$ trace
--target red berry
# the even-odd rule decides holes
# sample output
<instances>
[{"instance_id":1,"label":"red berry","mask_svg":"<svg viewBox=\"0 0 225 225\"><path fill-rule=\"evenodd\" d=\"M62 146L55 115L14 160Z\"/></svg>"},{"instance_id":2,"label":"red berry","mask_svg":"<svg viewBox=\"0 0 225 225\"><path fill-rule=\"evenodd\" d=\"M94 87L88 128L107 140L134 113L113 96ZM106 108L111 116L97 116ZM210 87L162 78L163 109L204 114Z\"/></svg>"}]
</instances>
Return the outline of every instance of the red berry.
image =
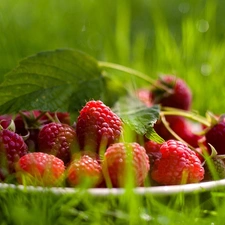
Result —
<instances>
[{"instance_id":1,"label":"red berry","mask_svg":"<svg viewBox=\"0 0 225 225\"><path fill-rule=\"evenodd\" d=\"M196 183L201 181L204 177L204 169L199 158L198 157L195 152L190 149L183 143L179 141L173 140L169 140L161 145L160 151L162 155L160 159L156 160L153 166L151 174L152 179L160 184L169 185L174 185L190 183Z\"/></svg>"},{"instance_id":2,"label":"red berry","mask_svg":"<svg viewBox=\"0 0 225 225\"><path fill-rule=\"evenodd\" d=\"M43 126L39 133L38 140L39 151L44 152L55 155L57 157L63 160L66 165L69 162L71 158L71 154L76 143L76 133L74 129L70 126L71 125L52 122Z\"/></svg>"},{"instance_id":3,"label":"red berry","mask_svg":"<svg viewBox=\"0 0 225 225\"><path fill-rule=\"evenodd\" d=\"M134 180L134 184L137 186L142 186L144 183L145 178L146 178L150 168L149 158L144 147L143 147L137 143L115 143L107 148L104 157L102 164L103 173L107 182L109 179L113 187L121 187L125 185L126 179L129 174L129 170Z\"/></svg>"},{"instance_id":4,"label":"red berry","mask_svg":"<svg viewBox=\"0 0 225 225\"><path fill-rule=\"evenodd\" d=\"M192 100L192 94L190 89L184 80L175 76L171 75L164 75L159 78L156 82L159 85L163 85L167 87L170 91L170 92L167 91L154 86L151 91L150 96L152 99L154 104L160 104L163 106L172 107L187 110L189 110L191 106Z\"/></svg>"},{"instance_id":5,"label":"red berry","mask_svg":"<svg viewBox=\"0 0 225 225\"><path fill-rule=\"evenodd\" d=\"M198 147L198 142L200 138L200 136L195 134L192 130L192 128L188 120L187 121L184 117L178 116L166 116L166 119L171 129L180 137L186 142L193 147ZM165 140L173 139L175 138L168 130L160 120L154 125L154 127L155 131Z\"/></svg>"},{"instance_id":6,"label":"red berry","mask_svg":"<svg viewBox=\"0 0 225 225\"><path fill-rule=\"evenodd\" d=\"M0 179L4 179L7 175L15 172L15 164L19 159L19 158L28 153L28 149L22 137L16 133L12 131L5 129L4 129L0 131Z\"/></svg>"},{"instance_id":7,"label":"red berry","mask_svg":"<svg viewBox=\"0 0 225 225\"><path fill-rule=\"evenodd\" d=\"M146 89L139 89L136 91L136 95L139 100L144 103L147 107L151 107L152 106L152 102L150 96L150 90Z\"/></svg>"},{"instance_id":8,"label":"red berry","mask_svg":"<svg viewBox=\"0 0 225 225\"><path fill-rule=\"evenodd\" d=\"M96 101L92 100L92 101L87 102L80 112L78 119L77 118L76 131L81 150L91 150L96 152L100 152L100 148L105 148L102 150L105 150L107 146L114 143L118 141L121 135L122 123L121 119L107 106L102 102L100 100Z\"/></svg>"},{"instance_id":9,"label":"red berry","mask_svg":"<svg viewBox=\"0 0 225 225\"><path fill-rule=\"evenodd\" d=\"M25 142L26 142L30 151L36 151L38 147L38 135L41 127L46 124L53 122L60 121L61 123L70 124L70 117L69 113L65 112L55 112L57 113L49 112L42 112L38 110L35 110L31 111L23 111L17 114L14 120L14 121L16 128L16 133L17 133L23 136L27 136L28 134L28 137Z\"/></svg>"},{"instance_id":10,"label":"red berry","mask_svg":"<svg viewBox=\"0 0 225 225\"><path fill-rule=\"evenodd\" d=\"M7 129L8 125L9 126L12 119L12 115L10 115L4 114L6 115L0 115L0 125L3 129Z\"/></svg>"},{"instance_id":11,"label":"red berry","mask_svg":"<svg viewBox=\"0 0 225 225\"><path fill-rule=\"evenodd\" d=\"M157 143L151 140L147 141L146 141L144 145L144 146L146 150L147 155L149 156L150 164L151 165L153 165L155 160L161 157L161 155L160 148L162 144Z\"/></svg>"},{"instance_id":12,"label":"red berry","mask_svg":"<svg viewBox=\"0 0 225 225\"><path fill-rule=\"evenodd\" d=\"M49 186L57 186L61 185L62 181L63 181L65 169L64 162L60 159L52 155L46 153L40 152L32 152L34 153L29 153L20 158L16 166L17 178L19 183L22 184L26 185Z\"/></svg>"},{"instance_id":13,"label":"red berry","mask_svg":"<svg viewBox=\"0 0 225 225\"><path fill-rule=\"evenodd\" d=\"M23 111L17 114L14 120L14 121L16 128L16 132L21 135L27 135L29 128L39 128L40 124L41 126L40 120L36 119L41 115L40 111L36 110L32 110L34 111Z\"/></svg>"},{"instance_id":14,"label":"red berry","mask_svg":"<svg viewBox=\"0 0 225 225\"><path fill-rule=\"evenodd\" d=\"M215 148L219 156L225 154L225 143L224 145L225 139L225 120L223 119L219 119L217 123L211 127L205 135L207 145L208 143L210 144ZM210 149L209 145L208 148Z\"/></svg>"},{"instance_id":15,"label":"red berry","mask_svg":"<svg viewBox=\"0 0 225 225\"><path fill-rule=\"evenodd\" d=\"M149 153L154 153L154 152L156 153L160 151L160 148L162 144L155 142L151 140L147 141L146 141L144 145L144 146L146 150L147 155Z\"/></svg>"},{"instance_id":16,"label":"red berry","mask_svg":"<svg viewBox=\"0 0 225 225\"><path fill-rule=\"evenodd\" d=\"M25 142L27 144L29 151L36 151L37 149L37 139L40 128L41 124L42 125L41 121L37 119L41 114L40 111L36 110L32 110L34 111L24 111L17 114L14 120L16 131L19 135L26 137Z\"/></svg>"},{"instance_id":17,"label":"red berry","mask_svg":"<svg viewBox=\"0 0 225 225\"><path fill-rule=\"evenodd\" d=\"M79 158L73 160L70 164L68 168L67 176L67 180L70 186L84 185L88 187L96 187L101 183L103 179L101 166L100 165L96 159L94 159L87 155L83 155Z\"/></svg>"}]
</instances>

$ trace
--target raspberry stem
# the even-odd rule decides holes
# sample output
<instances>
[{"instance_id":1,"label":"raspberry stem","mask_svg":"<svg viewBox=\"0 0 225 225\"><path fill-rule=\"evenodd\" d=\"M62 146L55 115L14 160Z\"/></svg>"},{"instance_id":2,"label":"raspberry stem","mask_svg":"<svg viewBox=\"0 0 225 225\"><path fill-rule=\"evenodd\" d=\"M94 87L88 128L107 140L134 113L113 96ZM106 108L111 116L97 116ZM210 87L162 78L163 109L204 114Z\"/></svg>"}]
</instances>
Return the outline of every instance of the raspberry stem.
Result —
<instances>
[{"instance_id":1,"label":"raspberry stem","mask_svg":"<svg viewBox=\"0 0 225 225\"><path fill-rule=\"evenodd\" d=\"M35 118L35 122L40 121L38 120L42 117L47 113L45 112L41 112L40 115L39 115Z\"/></svg>"},{"instance_id":2,"label":"raspberry stem","mask_svg":"<svg viewBox=\"0 0 225 225\"><path fill-rule=\"evenodd\" d=\"M156 83L154 79L150 78L148 75L141 72L125 66L113 63L107 62L99 61L99 66L102 68L109 68L124 72L125 72L140 78L148 82L152 85L160 89L164 90L168 93L171 93L172 95L172 90L170 89L166 86L165 85Z\"/></svg>"},{"instance_id":3,"label":"raspberry stem","mask_svg":"<svg viewBox=\"0 0 225 225\"><path fill-rule=\"evenodd\" d=\"M166 119L164 115L161 115L161 120L164 125L169 132L178 140L185 143L186 144L192 149L194 148L191 146L178 135L176 134L178 133L176 133L170 128L169 124Z\"/></svg>"},{"instance_id":4,"label":"raspberry stem","mask_svg":"<svg viewBox=\"0 0 225 225\"><path fill-rule=\"evenodd\" d=\"M211 125L209 121L204 117L200 115L190 111L180 110L182 109L177 109L169 107L164 107L160 108L162 109L160 113L161 116L171 115L182 116L195 121L200 123L208 127Z\"/></svg>"}]
</instances>

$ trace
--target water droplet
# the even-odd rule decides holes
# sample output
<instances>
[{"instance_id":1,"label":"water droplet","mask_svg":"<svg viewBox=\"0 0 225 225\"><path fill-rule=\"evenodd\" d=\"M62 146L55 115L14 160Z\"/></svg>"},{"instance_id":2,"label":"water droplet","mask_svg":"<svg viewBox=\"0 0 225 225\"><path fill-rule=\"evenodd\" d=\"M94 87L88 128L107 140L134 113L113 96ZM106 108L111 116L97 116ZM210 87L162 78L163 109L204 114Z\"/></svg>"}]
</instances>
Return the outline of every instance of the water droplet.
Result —
<instances>
[{"instance_id":1,"label":"water droplet","mask_svg":"<svg viewBox=\"0 0 225 225\"><path fill-rule=\"evenodd\" d=\"M212 71L212 67L208 64L202 64L201 68L201 72L203 74L201 75L208 76L210 75Z\"/></svg>"},{"instance_id":2,"label":"water droplet","mask_svg":"<svg viewBox=\"0 0 225 225\"><path fill-rule=\"evenodd\" d=\"M207 32L209 28L209 24L208 21L207 21L203 19L199 20L197 23L197 27L198 31L204 33L202 32Z\"/></svg>"},{"instance_id":3,"label":"water droplet","mask_svg":"<svg viewBox=\"0 0 225 225\"><path fill-rule=\"evenodd\" d=\"M140 216L143 220L148 221L152 220L152 217L146 213L141 213Z\"/></svg>"}]
</instances>

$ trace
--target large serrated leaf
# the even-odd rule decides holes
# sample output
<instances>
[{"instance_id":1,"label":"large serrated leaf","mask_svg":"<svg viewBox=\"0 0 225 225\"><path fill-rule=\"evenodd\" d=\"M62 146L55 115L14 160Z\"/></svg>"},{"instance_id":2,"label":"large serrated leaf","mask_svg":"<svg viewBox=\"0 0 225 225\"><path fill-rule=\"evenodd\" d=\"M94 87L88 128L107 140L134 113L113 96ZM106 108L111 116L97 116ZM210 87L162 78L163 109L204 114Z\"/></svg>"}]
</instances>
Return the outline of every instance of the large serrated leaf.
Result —
<instances>
[{"instance_id":1,"label":"large serrated leaf","mask_svg":"<svg viewBox=\"0 0 225 225\"><path fill-rule=\"evenodd\" d=\"M131 111L125 112L121 112L120 115L124 122L126 122L126 123L140 134L144 134L143 135L147 133L149 127L153 127L159 116L159 108L158 106L154 106L150 108L144 108L136 109Z\"/></svg>"},{"instance_id":2,"label":"large serrated leaf","mask_svg":"<svg viewBox=\"0 0 225 225\"><path fill-rule=\"evenodd\" d=\"M164 141L155 131L153 128L154 125L158 119L160 115L160 109L159 105L154 105L151 107L147 107L143 104L136 98L133 96L129 96L125 98L121 98L120 102L115 106L114 110L121 118L125 124L129 126L132 130L141 135L145 135L148 138L155 141L160 143Z\"/></svg>"},{"instance_id":3,"label":"large serrated leaf","mask_svg":"<svg viewBox=\"0 0 225 225\"><path fill-rule=\"evenodd\" d=\"M58 49L60 50L42 52L22 60L17 68L6 74L3 82L0 86L0 113L14 113L23 110L31 110L36 109L54 111L72 111L79 110L89 99L99 99L103 90L103 78L97 61L88 55L76 50L66 49Z\"/></svg>"},{"instance_id":4,"label":"large serrated leaf","mask_svg":"<svg viewBox=\"0 0 225 225\"><path fill-rule=\"evenodd\" d=\"M151 128L150 126L146 134L145 135L146 139L147 137L148 139L153 141L157 143L162 143L166 141L162 138L162 137L157 134L153 127Z\"/></svg>"}]
</instances>

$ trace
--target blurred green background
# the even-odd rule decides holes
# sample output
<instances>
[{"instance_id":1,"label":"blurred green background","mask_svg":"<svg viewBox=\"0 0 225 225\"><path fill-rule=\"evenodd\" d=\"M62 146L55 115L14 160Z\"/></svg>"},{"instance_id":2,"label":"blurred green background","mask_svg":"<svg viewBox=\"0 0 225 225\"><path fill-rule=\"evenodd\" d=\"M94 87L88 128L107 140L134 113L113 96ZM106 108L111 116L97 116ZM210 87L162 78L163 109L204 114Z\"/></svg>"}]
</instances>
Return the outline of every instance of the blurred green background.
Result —
<instances>
[{"instance_id":1,"label":"blurred green background","mask_svg":"<svg viewBox=\"0 0 225 225\"><path fill-rule=\"evenodd\" d=\"M193 108L204 114L207 109L217 114L225 112L224 70L225 52L224 31L225 27L224 16L225 8L223 0L196 1L192 0L186 1L172 0L168 1L164 0L69 0L0 0L0 79L3 80L3 75L14 68L21 59L41 51L63 48L70 48L79 49L102 61L108 61L124 65L148 74L150 76L155 78L161 73L172 73L186 79L193 92Z\"/></svg>"}]
</instances>

